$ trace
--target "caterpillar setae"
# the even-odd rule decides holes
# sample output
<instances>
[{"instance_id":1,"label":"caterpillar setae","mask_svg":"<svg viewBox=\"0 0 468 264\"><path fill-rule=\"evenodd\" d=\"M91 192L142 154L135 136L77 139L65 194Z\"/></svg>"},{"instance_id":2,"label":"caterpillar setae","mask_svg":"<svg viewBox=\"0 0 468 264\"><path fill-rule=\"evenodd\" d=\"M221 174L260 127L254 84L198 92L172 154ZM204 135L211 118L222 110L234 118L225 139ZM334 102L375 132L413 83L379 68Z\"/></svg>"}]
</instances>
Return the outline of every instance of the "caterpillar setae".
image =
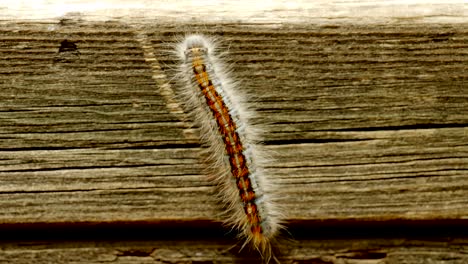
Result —
<instances>
[{"instance_id":1,"label":"caterpillar setae","mask_svg":"<svg viewBox=\"0 0 468 264\"><path fill-rule=\"evenodd\" d=\"M206 156L208 173L215 176L220 192L220 196L227 206L225 221L229 225L237 228L240 232L239 236L244 237L245 241L243 247L249 244L259 251L265 261L269 262L272 256L272 250L271 243L281 227L280 222L281 216L276 204L273 189L263 169L262 153L259 149L258 134L249 122L254 112L247 105L245 97L241 95L241 86L229 78L226 68L219 58L218 52L212 39L201 35L189 35L176 46L176 53L180 60L178 77L184 98L184 105L195 121L200 126L202 142L208 146Z\"/></svg>"}]
</instances>

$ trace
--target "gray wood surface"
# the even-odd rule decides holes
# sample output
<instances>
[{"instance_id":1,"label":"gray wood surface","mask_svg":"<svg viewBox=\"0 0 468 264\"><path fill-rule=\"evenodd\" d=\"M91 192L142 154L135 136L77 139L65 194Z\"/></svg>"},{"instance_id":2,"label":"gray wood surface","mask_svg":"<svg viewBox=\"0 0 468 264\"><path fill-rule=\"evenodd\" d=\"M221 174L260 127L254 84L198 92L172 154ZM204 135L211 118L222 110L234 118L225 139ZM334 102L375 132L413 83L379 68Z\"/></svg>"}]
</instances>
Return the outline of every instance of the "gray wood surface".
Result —
<instances>
[{"instance_id":1,"label":"gray wood surface","mask_svg":"<svg viewBox=\"0 0 468 264\"><path fill-rule=\"evenodd\" d=\"M171 80L174 57L168 51L174 41L190 30L217 37L227 50L233 73L242 83L242 89L252 96L257 114L256 123L264 129L265 148L271 151L274 161L267 167L270 180L280 186L281 203L293 228L295 223L381 221L465 221L468 217L468 24L399 23L376 25L248 24L222 23L185 26L172 23L155 23L137 26L118 22L94 22L64 19L59 22L1 22L0 27L0 222L5 227L20 225L99 223L157 223L178 222L191 226L198 222L218 221L222 209L215 197L215 188L203 172L199 157L200 146L196 130L181 111L171 92L175 83ZM153 263L153 257L118 256L119 248L157 248L147 241L140 244L104 244L105 250L92 256L93 262L79 255L101 250L94 242L36 245L24 248L16 243L4 244L0 259L27 263L28 258L50 258L58 263L69 263L76 260L63 260L61 253L90 264L111 261L118 263ZM364 249L369 242L385 254L366 263L466 263L466 240L417 244L410 241L408 245L396 239L386 241L379 239L355 242ZM286 260L292 263L361 263L340 259L341 250L352 250L353 239L330 249L324 241L304 240L299 247L286 242ZM187 249L175 263L212 263L195 254L197 249ZM232 244L232 239L221 246L214 240L205 243L211 255ZM193 248L197 241L153 242ZM219 263L229 263L231 256L221 259Z\"/></svg>"},{"instance_id":2,"label":"gray wood surface","mask_svg":"<svg viewBox=\"0 0 468 264\"><path fill-rule=\"evenodd\" d=\"M5 261L13 259L19 264L41 263L87 263L91 264L114 263L118 264L139 263L143 264L154 263L262 263L254 254L237 254L238 248L232 248L230 242L207 240L185 241L144 241L101 241L97 242L81 241L40 241L17 243L4 243L0 252L0 263L12 263ZM467 250L468 246L466 240L438 241L410 239L344 239L312 241L301 241L293 246L284 246L280 249L285 252L286 257L281 258L282 263L313 264L341 264L345 263L354 264L373 264L396 263L406 264L413 263L444 263L463 264L468 262Z\"/></svg>"}]
</instances>

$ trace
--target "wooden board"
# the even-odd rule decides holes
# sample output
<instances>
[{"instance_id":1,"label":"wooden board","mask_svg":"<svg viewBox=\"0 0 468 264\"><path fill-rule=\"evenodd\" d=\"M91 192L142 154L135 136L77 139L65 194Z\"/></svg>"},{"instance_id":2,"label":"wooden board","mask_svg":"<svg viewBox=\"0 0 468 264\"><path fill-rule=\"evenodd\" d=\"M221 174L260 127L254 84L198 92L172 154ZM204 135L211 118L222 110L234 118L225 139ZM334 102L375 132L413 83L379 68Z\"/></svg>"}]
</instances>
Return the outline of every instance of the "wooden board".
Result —
<instances>
[{"instance_id":1,"label":"wooden board","mask_svg":"<svg viewBox=\"0 0 468 264\"><path fill-rule=\"evenodd\" d=\"M202 227L221 236L219 215L222 209L215 197L215 188L203 172L197 130L183 112L173 95L175 58L169 51L175 41L188 32L195 31L216 37L227 51L234 75L242 82L244 92L251 94L258 114L255 122L264 128L265 149L271 151L274 161L267 168L271 181L281 186L279 191L293 237L302 236L299 226L345 226L366 223L381 223L380 233L388 223L426 223L426 232L432 232L431 224L443 227L456 221L458 228L465 229L468 216L468 84L468 23L452 4L454 19L446 23L433 23L423 20L399 20L395 17L369 23L322 18L320 23L261 22L257 23L224 21L186 24L162 19L142 18L135 20L109 18L105 21L98 21L79 14L33 21L7 20L0 23L0 206L0 227L3 231L33 229L33 241L43 239L40 230L61 226L65 231L77 226L90 233L89 226L104 225L157 227L176 224L175 230L185 226L194 229ZM410 245L408 250L420 263L453 254L439 238L435 247L445 252L434 259L427 241L421 247ZM301 263L327 263L326 258L314 259L312 252L301 261L296 245L285 243L285 260ZM466 240L449 245L458 252L452 263L466 263ZM318 246L311 240L315 232L308 230L302 243L309 251ZM387 252L393 247L376 238L370 241ZM184 238L174 242L178 248L197 240ZM7 255L22 249L16 244L8 244ZM379 259L374 263L402 263L388 257ZM31 246L26 253L40 256L43 252ZM88 241L76 247L89 248L95 244ZM219 238L213 238L206 247L212 247ZM65 237L70 248L75 248L74 242ZM328 263L352 263L334 259ZM18 264L27 259L12 257ZM433 237L445 237L444 232Z\"/></svg>"},{"instance_id":2,"label":"wooden board","mask_svg":"<svg viewBox=\"0 0 468 264\"><path fill-rule=\"evenodd\" d=\"M40 263L87 263L91 264L110 263L124 264L131 263L261 263L256 255L250 253L238 254L236 249L229 249L231 246L230 242L208 240L182 241L142 241L37 241L3 243L0 253L0 262L5 263L9 260L14 260L19 264ZM467 247L466 240L438 241L400 238L402 239L343 239L312 241L302 241L298 244L281 247L287 257L281 258L282 263L316 264L351 263L355 264L410 263L445 263L462 264L467 262L468 258L466 253Z\"/></svg>"},{"instance_id":3,"label":"wooden board","mask_svg":"<svg viewBox=\"0 0 468 264\"><path fill-rule=\"evenodd\" d=\"M245 91L256 96L257 123L264 127L265 148L271 150L276 161L268 167L270 179L281 186L282 204L288 208L288 219L459 219L468 216L468 190L467 104L467 27L425 25L364 27L360 26L308 26L286 25L276 28L229 25L203 25L199 30L218 37L229 46L229 60L233 62L233 74L243 81ZM179 27L158 24L157 31L136 30L120 23L79 23L63 26L61 30L49 31L51 25L33 24L17 26L3 24L2 29L2 98L1 183L0 218L3 223L32 222L119 221L171 219L214 219L220 210L214 197L212 185L202 173L196 129L173 108L167 106L169 98L160 93L172 87L170 67L174 67L174 58L168 55L167 48L175 36L183 35ZM142 33L151 45L155 61L143 50ZM65 39L76 46L76 50L58 52ZM166 82L155 78L163 75ZM154 69L159 62L159 73Z\"/></svg>"}]
</instances>

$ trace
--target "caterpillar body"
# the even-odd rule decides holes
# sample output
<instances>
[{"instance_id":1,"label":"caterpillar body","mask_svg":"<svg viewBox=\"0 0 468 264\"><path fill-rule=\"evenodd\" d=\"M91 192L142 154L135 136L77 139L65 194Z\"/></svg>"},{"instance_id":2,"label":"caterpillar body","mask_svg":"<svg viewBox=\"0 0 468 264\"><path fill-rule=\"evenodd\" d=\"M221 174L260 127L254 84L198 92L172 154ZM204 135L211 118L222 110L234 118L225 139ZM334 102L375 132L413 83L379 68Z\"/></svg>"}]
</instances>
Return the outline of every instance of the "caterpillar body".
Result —
<instances>
[{"instance_id":1,"label":"caterpillar body","mask_svg":"<svg viewBox=\"0 0 468 264\"><path fill-rule=\"evenodd\" d=\"M263 156L258 146L258 134L249 122L253 113L247 106L246 100L241 94L239 83L234 82L229 78L225 65L221 62L213 40L201 35L190 35L177 45L176 51L180 60L179 74L185 107L200 127L202 142L208 146L206 156L207 169L209 174L214 175L219 187L221 197L227 206L225 221L229 225L237 228L240 232L239 236L245 238L244 246L249 244L259 251L263 258L268 263L272 256L271 242L281 228L280 222L281 216L275 200L273 189L264 173L262 160Z\"/></svg>"}]
</instances>

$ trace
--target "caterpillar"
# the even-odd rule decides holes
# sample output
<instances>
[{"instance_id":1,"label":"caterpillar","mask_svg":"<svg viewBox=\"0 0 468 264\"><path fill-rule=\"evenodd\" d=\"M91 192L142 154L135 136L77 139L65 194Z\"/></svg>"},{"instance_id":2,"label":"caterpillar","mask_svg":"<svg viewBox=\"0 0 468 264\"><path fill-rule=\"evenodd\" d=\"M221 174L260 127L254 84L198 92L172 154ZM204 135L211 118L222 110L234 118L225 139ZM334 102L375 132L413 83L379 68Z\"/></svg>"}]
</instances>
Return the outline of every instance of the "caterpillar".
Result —
<instances>
[{"instance_id":1,"label":"caterpillar","mask_svg":"<svg viewBox=\"0 0 468 264\"><path fill-rule=\"evenodd\" d=\"M245 241L242 247L249 244L259 251L265 261L269 262L272 257L272 242L281 228L281 215L275 200L274 189L264 172L263 155L259 148L258 134L253 126L249 123L254 113L248 106L246 99L242 94L240 83L229 78L227 68L221 60L214 40L205 36L196 34L186 36L184 40L177 44L176 53L179 59L178 77L185 107L200 128L202 143L208 146L206 150L206 167L210 175L214 175L219 188L220 196L226 205L225 223L239 230L239 237L243 237Z\"/></svg>"}]
</instances>

